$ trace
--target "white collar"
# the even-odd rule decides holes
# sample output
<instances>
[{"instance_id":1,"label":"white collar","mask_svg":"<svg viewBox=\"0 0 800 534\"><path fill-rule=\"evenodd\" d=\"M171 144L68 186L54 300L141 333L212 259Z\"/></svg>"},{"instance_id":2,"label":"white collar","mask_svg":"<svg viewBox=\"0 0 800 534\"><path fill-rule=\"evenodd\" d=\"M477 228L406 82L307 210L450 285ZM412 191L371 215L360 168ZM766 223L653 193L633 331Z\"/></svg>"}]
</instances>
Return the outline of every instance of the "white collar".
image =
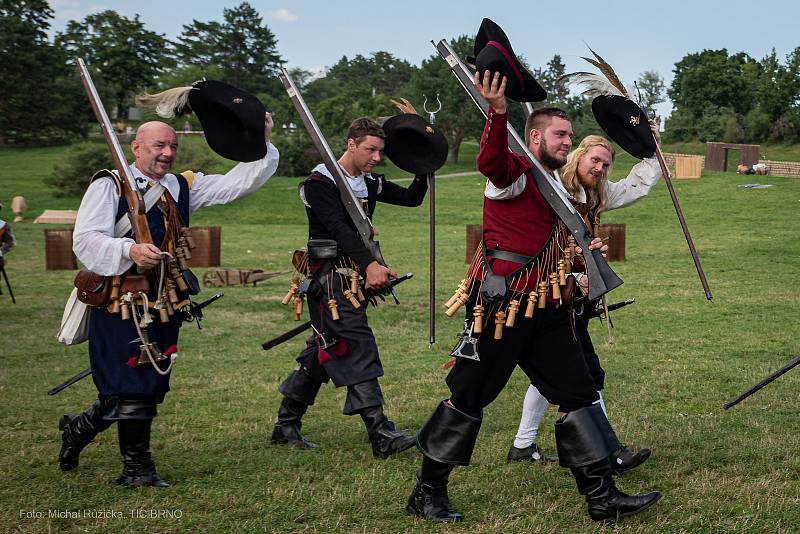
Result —
<instances>
[{"instance_id":1,"label":"white collar","mask_svg":"<svg viewBox=\"0 0 800 534\"><path fill-rule=\"evenodd\" d=\"M347 180L354 194L358 198L368 198L368 193L365 178L374 179L371 173L361 173L357 176L353 177L348 175L348 174L340 163L339 166ZM312 172L317 172L329 178L335 183L335 180L327 168L324 163L320 163L314 168Z\"/></svg>"},{"instance_id":2,"label":"white collar","mask_svg":"<svg viewBox=\"0 0 800 534\"><path fill-rule=\"evenodd\" d=\"M176 203L178 202L180 193L180 185L176 176L172 173L167 173L158 181L162 186L168 190ZM146 176L137 168L135 164L131 164L129 167L135 179L142 179L146 180L148 185L157 181Z\"/></svg>"}]
</instances>

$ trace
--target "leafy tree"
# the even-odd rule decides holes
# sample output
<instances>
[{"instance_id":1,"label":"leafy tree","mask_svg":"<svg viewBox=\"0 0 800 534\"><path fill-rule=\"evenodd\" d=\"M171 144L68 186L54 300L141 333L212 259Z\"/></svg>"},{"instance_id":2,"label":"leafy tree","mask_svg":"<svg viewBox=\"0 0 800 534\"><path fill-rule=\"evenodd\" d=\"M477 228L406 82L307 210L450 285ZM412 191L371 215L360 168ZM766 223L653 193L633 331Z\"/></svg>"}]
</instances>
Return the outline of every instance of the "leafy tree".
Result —
<instances>
[{"instance_id":1,"label":"leafy tree","mask_svg":"<svg viewBox=\"0 0 800 534\"><path fill-rule=\"evenodd\" d=\"M569 88L558 82L559 78L566 73L566 67L560 55L555 54L552 59L548 62L545 68L537 68L532 71L533 75L540 84L547 92L548 96L547 101L548 105L562 105L570 99Z\"/></svg>"},{"instance_id":2,"label":"leafy tree","mask_svg":"<svg viewBox=\"0 0 800 534\"><path fill-rule=\"evenodd\" d=\"M436 116L436 122L448 139L450 151L450 162L458 163L460 145L468 137L480 137L484 121L476 108L452 73L449 67L436 53L423 61L420 68L414 72L403 96L409 99L423 115L422 105L423 95L427 96L430 104L435 101L437 94L442 103L442 109ZM463 35L450 40L449 44L458 55L463 58L472 54L474 47L474 37Z\"/></svg>"},{"instance_id":3,"label":"leafy tree","mask_svg":"<svg viewBox=\"0 0 800 534\"><path fill-rule=\"evenodd\" d=\"M89 15L81 22L70 21L64 31L57 34L54 41L56 46L72 57L82 57L94 70L112 92L119 116L125 117L127 113L127 104L132 94L151 85L154 79L173 65L170 54L169 42L164 36L148 30L137 14L133 19L129 19L110 9L102 12Z\"/></svg>"},{"instance_id":4,"label":"leafy tree","mask_svg":"<svg viewBox=\"0 0 800 534\"><path fill-rule=\"evenodd\" d=\"M87 126L80 105L86 103L82 98L79 84L72 69L65 69L62 55L48 41L46 32L53 17L53 11L45 0L0 0L0 53L4 59L0 79L0 143L39 144L60 142L75 135L84 135Z\"/></svg>"},{"instance_id":5,"label":"leafy tree","mask_svg":"<svg viewBox=\"0 0 800 534\"><path fill-rule=\"evenodd\" d=\"M684 109L696 117L702 116L704 112L714 106L718 108L727 107L738 113L746 113L755 106L755 84L760 66L754 59L742 52L730 56L725 48L718 50L705 50L699 53L691 53L676 63L673 71L675 75L668 93L677 109Z\"/></svg>"},{"instance_id":6,"label":"leafy tree","mask_svg":"<svg viewBox=\"0 0 800 534\"><path fill-rule=\"evenodd\" d=\"M216 78L253 93L266 92L277 96L283 90L276 76L284 62L277 50L277 39L264 22L257 10L247 2L243 2L239 6L223 10L223 22L213 21L203 22L195 19L190 25L184 25L182 35L175 45L177 56L182 66L197 65L196 73Z\"/></svg>"},{"instance_id":7,"label":"leafy tree","mask_svg":"<svg viewBox=\"0 0 800 534\"><path fill-rule=\"evenodd\" d=\"M656 105L664 102L666 98L664 81L656 71L646 71L641 73L637 81L637 86L641 96L641 102L643 109L647 112L654 109Z\"/></svg>"}]
</instances>

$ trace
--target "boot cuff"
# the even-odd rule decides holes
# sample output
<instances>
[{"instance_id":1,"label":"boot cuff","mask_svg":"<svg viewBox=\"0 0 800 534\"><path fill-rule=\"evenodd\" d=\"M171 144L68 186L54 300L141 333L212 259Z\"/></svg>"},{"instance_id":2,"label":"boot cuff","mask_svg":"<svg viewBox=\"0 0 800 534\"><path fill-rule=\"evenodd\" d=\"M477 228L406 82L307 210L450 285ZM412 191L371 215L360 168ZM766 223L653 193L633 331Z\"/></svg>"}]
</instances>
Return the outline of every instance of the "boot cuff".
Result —
<instances>
[{"instance_id":1,"label":"boot cuff","mask_svg":"<svg viewBox=\"0 0 800 534\"><path fill-rule=\"evenodd\" d=\"M555 423L555 435L560 465L566 467L581 467L607 459L612 452L618 449L620 445L612 428L600 406L596 404L572 411Z\"/></svg>"},{"instance_id":2,"label":"boot cuff","mask_svg":"<svg viewBox=\"0 0 800 534\"><path fill-rule=\"evenodd\" d=\"M482 414L477 417L462 412L455 408L446 401L442 401L428 420L420 430L417 436L417 442L418 446L426 456L438 462L453 465L468 465L473 451L482 420Z\"/></svg>"},{"instance_id":3,"label":"boot cuff","mask_svg":"<svg viewBox=\"0 0 800 534\"><path fill-rule=\"evenodd\" d=\"M157 403L155 399L119 399L109 412L103 416L105 420L141 420L152 419L157 416Z\"/></svg>"}]
</instances>

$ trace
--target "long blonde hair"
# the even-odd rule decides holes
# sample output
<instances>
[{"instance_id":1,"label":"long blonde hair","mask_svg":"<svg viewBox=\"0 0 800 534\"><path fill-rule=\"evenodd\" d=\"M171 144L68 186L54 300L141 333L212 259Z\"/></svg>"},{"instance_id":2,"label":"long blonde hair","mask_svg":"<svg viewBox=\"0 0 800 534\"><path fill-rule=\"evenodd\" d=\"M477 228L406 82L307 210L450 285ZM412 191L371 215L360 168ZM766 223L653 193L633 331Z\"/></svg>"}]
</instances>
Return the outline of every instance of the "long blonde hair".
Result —
<instances>
[{"instance_id":1,"label":"long blonde hair","mask_svg":"<svg viewBox=\"0 0 800 534\"><path fill-rule=\"evenodd\" d=\"M608 150L611 156L611 163L598 180L595 187L591 189L584 188L586 194L588 211L595 217L601 213L605 207L606 197L606 183L612 168L615 157L615 152L610 142L604 137L597 135L587 135L580 143L568 156L566 164L560 170L561 181L571 196L576 197L581 186L577 173L578 164L581 158L593 147L600 146Z\"/></svg>"}]
</instances>

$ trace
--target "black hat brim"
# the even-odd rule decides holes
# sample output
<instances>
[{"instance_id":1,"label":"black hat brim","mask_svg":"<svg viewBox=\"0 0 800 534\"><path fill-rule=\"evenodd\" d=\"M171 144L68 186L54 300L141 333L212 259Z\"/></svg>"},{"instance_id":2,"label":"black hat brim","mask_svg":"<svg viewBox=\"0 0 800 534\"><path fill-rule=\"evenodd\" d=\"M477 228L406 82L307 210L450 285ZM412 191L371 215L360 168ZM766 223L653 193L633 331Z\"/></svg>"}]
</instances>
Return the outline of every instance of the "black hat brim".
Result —
<instances>
[{"instance_id":1,"label":"black hat brim","mask_svg":"<svg viewBox=\"0 0 800 534\"><path fill-rule=\"evenodd\" d=\"M500 26L490 19L484 18L475 39L474 55L475 55L474 63L481 77L485 71L489 70L493 77L495 72L500 72L502 76L506 76L507 80L505 93L507 97L519 102L538 102L547 99L547 93L520 61L514 52L509 39Z\"/></svg>"},{"instance_id":2,"label":"black hat brim","mask_svg":"<svg viewBox=\"0 0 800 534\"><path fill-rule=\"evenodd\" d=\"M384 153L391 161L401 169L414 174L426 174L434 172L443 166L447 159L448 151L448 143L442 132L436 127L431 125L419 115L409 113L391 117L385 121L382 127L386 135Z\"/></svg>"},{"instance_id":3,"label":"black hat brim","mask_svg":"<svg viewBox=\"0 0 800 534\"><path fill-rule=\"evenodd\" d=\"M636 103L625 97L614 95L603 95L595 98L592 102L592 110L597 122L610 138L624 150L636 158L641 159L652 157L656 150L656 143L646 115Z\"/></svg>"},{"instance_id":4,"label":"black hat brim","mask_svg":"<svg viewBox=\"0 0 800 534\"><path fill-rule=\"evenodd\" d=\"M256 96L221 81L207 80L195 84L189 94L190 106L202 124L206 140L210 148L223 157L236 161L247 162L258 160L266 156L267 148L264 138L265 132L264 122L266 109Z\"/></svg>"}]
</instances>

